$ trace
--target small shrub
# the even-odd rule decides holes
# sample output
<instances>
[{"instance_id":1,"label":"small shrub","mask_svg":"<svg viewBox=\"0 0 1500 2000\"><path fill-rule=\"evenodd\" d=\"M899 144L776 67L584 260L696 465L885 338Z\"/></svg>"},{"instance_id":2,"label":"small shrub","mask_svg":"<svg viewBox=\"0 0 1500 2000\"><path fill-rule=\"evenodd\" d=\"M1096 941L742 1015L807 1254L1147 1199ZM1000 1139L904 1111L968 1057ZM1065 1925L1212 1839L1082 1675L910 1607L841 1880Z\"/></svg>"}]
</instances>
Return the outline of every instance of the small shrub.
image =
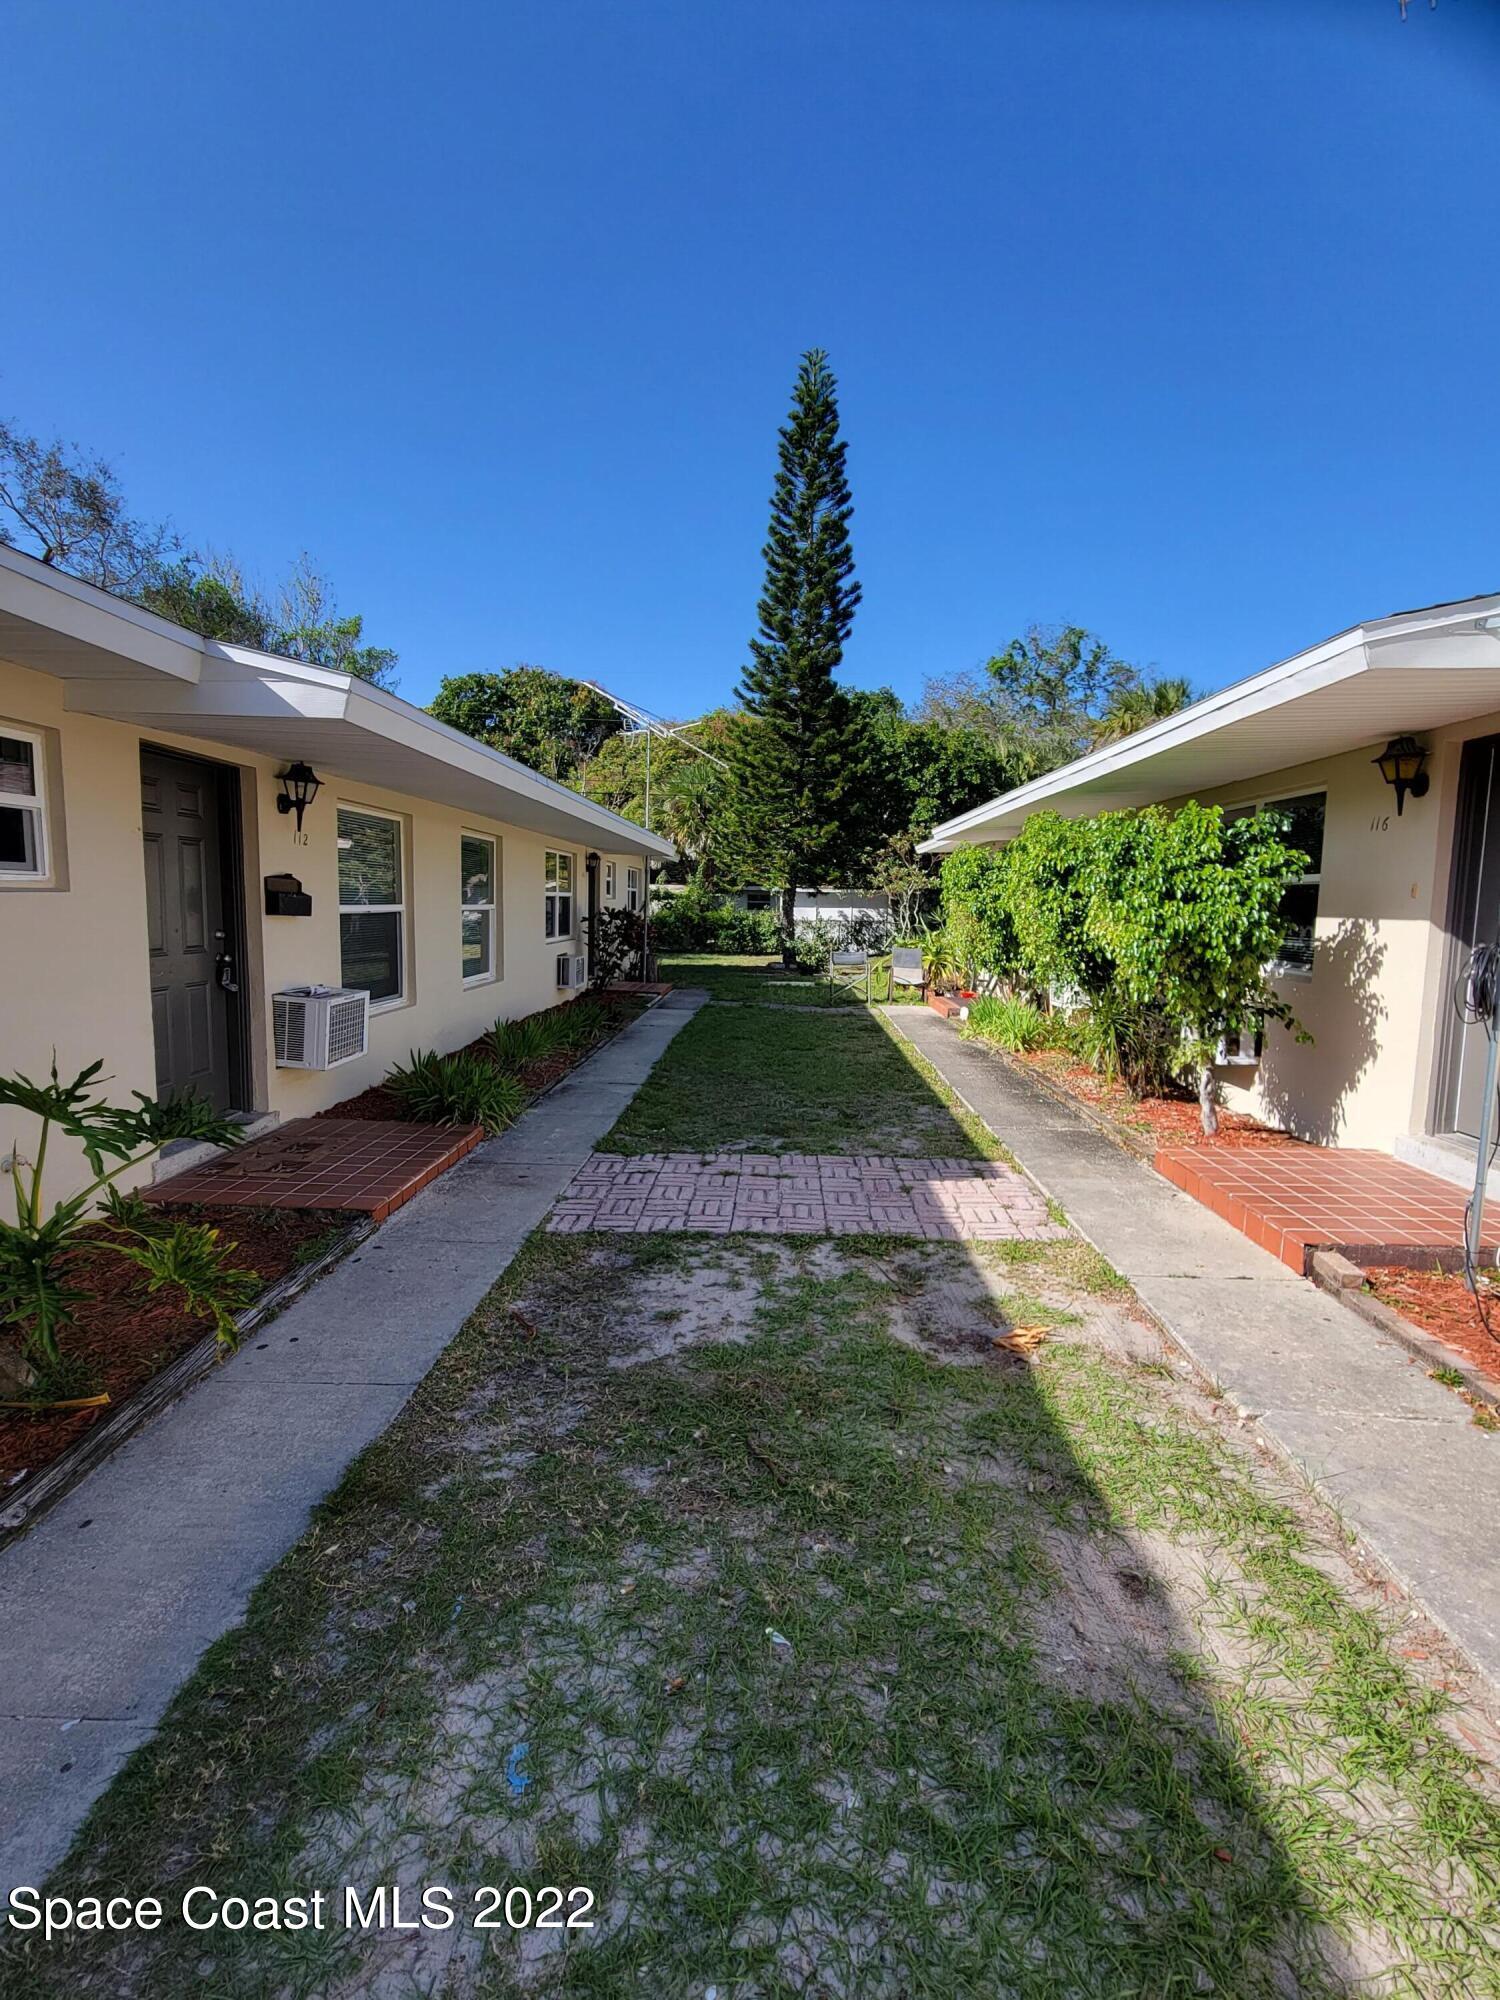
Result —
<instances>
[{"instance_id":1,"label":"small shrub","mask_svg":"<svg viewBox=\"0 0 1500 2000\"><path fill-rule=\"evenodd\" d=\"M792 945L793 961L800 970L814 974L827 974L832 950L845 948L839 943L839 933L834 925L821 918L797 926Z\"/></svg>"},{"instance_id":2,"label":"small shrub","mask_svg":"<svg viewBox=\"0 0 1500 2000\"><path fill-rule=\"evenodd\" d=\"M67 1280L67 1254L84 1243L109 1250L146 1273L153 1291L166 1284L178 1290L190 1312L212 1318L223 1346L235 1342L234 1312L252 1297L261 1282L254 1273L230 1266L216 1228L182 1221L117 1191L113 1183L130 1168L141 1165L171 1139L199 1140L226 1147L240 1143L244 1132L193 1095L154 1101L137 1092L134 1107L111 1105L96 1096L103 1063L95 1061L64 1086L53 1061L48 1082L39 1084L22 1075L0 1076L0 1104L31 1115L41 1124L32 1160L14 1140L9 1148L16 1220L0 1220L0 1328L15 1328L21 1343L24 1379L34 1377L33 1394L59 1393L58 1382L73 1382L78 1371L60 1350L60 1336L73 1322L81 1296ZM43 1167L53 1130L77 1141L95 1178L78 1194L44 1211ZM96 1202L105 1210L103 1220L92 1213Z\"/></svg>"},{"instance_id":3,"label":"small shrub","mask_svg":"<svg viewBox=\"0 0 1500 2000\"><path fill-rule=\"evenodd\" d=\"M966 963L964 955L947 928L935 928L926 932L920 940L926 977L930 986L940 989L957 986L966 975Z\"/></svg>"},{"instance_id":4,"label":"small shrub","mask_svg":"<svg viewBox=\"0 0 1500 2000\"><path fill-rule=\"evenodd\" d=\"M600 1037L608 1023L605 1007L596 999L585 997L556 1011L558 1045L575 1050L585 1047Z\"/></svg>"},{"instance_id":5,"label":"small shrub","mask_svg":"<svg viewBox=\"0 0 1500 2000\"><path fill-rule=\"evenodd\" d=\"M480 1125L488 1135L505 1129L525 1107L528 1095L518 1079L471 1049L448 1054L412 1051L407 1065L395 1067L385 1080L385 1087L394 1098L403 1117L411 1121L444 1124Z\"/></svg>"},{"instance_id":6,"label":"small shrub","mask_svg":"<svg viewBox=\"0 0 1500 2000\"><path fill-rule=\"evenodd\" d=\"M621 908L602 908L585 921L592 966L593 981L597 985L608 985L622 979L641 977L642 918L638 912Z\"/></svg>"},{"instance_id":7,"label":"small shrub","mask_svg":"<svg viewBox=\"0 0 1500 2000\"><path fill-rule=\"evenodd\" d=\"M1158 1095L1170 1088L1182 1066L1182 1038L1163 1014L1152 1008L1121 1001L1114 993L1107 993L1097 997L1091 1006L1072 1015L1067 1023L1066 1044L1078 1058L1108 1081L1122 1081L1137 1095Z\"/></svg>"},{"instance_id":8,"label":"small shrub","mask_svg":"<svg viewBox=\"0 0 1500 2000\"><path fill-rule=\"evenodd\" d=\"M972 1038L985 1040L1007 1050L1020 1053L1059 1045L1062 1039L1062 1025L1059 1019L1030 1002L1018 998L984 997L972 1003L962 1033Z\"/></svg>"},{"instance_id":9,"label":"small shrub","mask_svg":"<svg viewBox=\"0 0 1500 2000\"><path fill-rule=\"evenodd\" d=\"M889 950L895 935L895 923L888 912L868 911L851 911L832 922L837 950L863 950L873 953L882 953Z\"/></svg>"},{"instance_id":10,"label":"small shrub","mask_svg":"<svg viewBox=\"0 0 1500 2000\"><path fill-rule=\"evenodd\" d=\"M651 916L651 943L655 953L713 952L734 955L772 954L780 949L780 928L774 913L738 909L693 885L680 893L663 897L653 905Z\"/></svg>"},{"instance_id":11,"label":"small shrub","mask_svg":"<svg viewBox=\"0 0 1500 2000\"><path fill-rule=\"evenodd\" d=\"M504 1070L515 1071L549 1054L557 1045L557 1035L548 1014L540 1014L517 1020L498 1019L488 1035L493 1058Z\"/></svg>"}]
</instances>

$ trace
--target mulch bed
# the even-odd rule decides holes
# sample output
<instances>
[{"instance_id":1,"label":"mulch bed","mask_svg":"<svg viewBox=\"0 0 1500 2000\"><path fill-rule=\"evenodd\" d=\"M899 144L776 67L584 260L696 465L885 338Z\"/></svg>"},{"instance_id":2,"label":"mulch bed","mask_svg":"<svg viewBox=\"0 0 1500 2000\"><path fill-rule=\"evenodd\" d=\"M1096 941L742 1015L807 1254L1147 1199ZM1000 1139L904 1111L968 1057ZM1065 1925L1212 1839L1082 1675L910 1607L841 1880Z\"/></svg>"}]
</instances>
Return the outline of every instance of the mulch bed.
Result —
<instances>
[{"instance_id":1,"label":"mulch bed","mask_svg":"<svg viewBox=\"0 0 1500 2000\"><path fill-rule=\"evenodd\" d=\"M96 1392L107 1390L116 1406L209 1332L212 1321L187 1314L173 1288L151 1293L146 1275L114 1254L84 1250L69 1261L68 1282L89 1295L77 1309L79 1321L61 1335L64 1352L86 1363L95 1377ZM183 1219L218 1225L234 1247L233 1264L255 1271L269 1286L328 1245L331 1231L347 1229L350 1217L326 1212L204 1207L182 1211ZM103 1410L36 1413L0 1410L0 1507L7 1487L52 1462L110 1407Z\"/></svg>"},{"instance_id":2,"label":"mulch bed","mask_svg":"<svg viewBox=\"0 0 1500 2000\"><path fill-rule=\"evenodd\" d=\"M376 1084L353 1097L338 1102L313 1115L318 1118L338 1118L375 1121L398 1120L406 1114L384 1084ZM533 1062L523 1065L516 1073L524 1088L534 1097L552 1086L592 1053L599 1043L580 1049L559 1049ZM606 1022L602 1041L642 1012L642 1002L628 996L605 1000ZM490 1051L488 1030L469 1043L463 1052L485 1055Z\"/></svg>"},{"instance_id":3,"label":"mulch bed","mask_svg":"<svg viewBox=\"0 0 1500 2000\"><path fill-rule=\"evenodd\" d=\"M1162 1096L1137 1097L1119 1082L1109 1082L1062 1051L1044 1050L1015 1055L1013 1059L1044 1073L1053 1084L1075 1096L1090 1108L1136 1136L1149 1136L1157 1148L1193 1145L1240 1147L1303 1144L1289 1134L1271 1129L1249 1115L1220 1109L1217 1135L1204 1134L1196 1095L1185 1090Z\"/></svg>"},{"instance_id":4,"label":"mulch bed","mask_svg":"<svg viewBox=\"0 0 1500 2000\"><path fill-rule=\"evenodd\" d=\"M1481 1279L1484 1311L1495 1334L1486 1333L1474 1295L1469 1292L1461 1275L1390 1266L1371 1268L1367 1274L1369 1288L1375 1297L1451 1348L1464 1359L1500 1384L1500 1289Z\"/></svg>"}]
</instances>

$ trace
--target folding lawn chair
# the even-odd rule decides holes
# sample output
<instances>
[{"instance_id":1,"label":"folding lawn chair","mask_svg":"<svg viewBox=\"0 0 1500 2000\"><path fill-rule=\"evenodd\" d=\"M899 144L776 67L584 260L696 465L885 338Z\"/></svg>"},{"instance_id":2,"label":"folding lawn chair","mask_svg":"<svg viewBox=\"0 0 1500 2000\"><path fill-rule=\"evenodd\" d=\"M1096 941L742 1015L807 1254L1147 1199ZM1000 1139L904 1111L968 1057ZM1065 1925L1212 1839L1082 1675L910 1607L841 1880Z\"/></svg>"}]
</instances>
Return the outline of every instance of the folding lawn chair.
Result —
<instances>
[{"instance_id":1,"label":"folding lawn chair","mask_svg":"<svg viewBox=\"0 0 1500 2000\"><path fill-rule=\"evenodd\" d=\"M871 997L870 980L871 959L868 950L832 950L829 963L830 1000L835 1000L839 992L846 992L868 1003Z\"/></svg>"},{"instance_id":2,"label":"folding lawn chair","mask_svg":"<svg viewBox=\"0 0 1500 2000\"><path fill-rule=\"evenodd\" d=\"M891 967L890 975L892 991L899 986L915 987L923 994L926 984L924 958L921 948L903 947L893 947L890 953Z\"/></svg>"}]
</instances>

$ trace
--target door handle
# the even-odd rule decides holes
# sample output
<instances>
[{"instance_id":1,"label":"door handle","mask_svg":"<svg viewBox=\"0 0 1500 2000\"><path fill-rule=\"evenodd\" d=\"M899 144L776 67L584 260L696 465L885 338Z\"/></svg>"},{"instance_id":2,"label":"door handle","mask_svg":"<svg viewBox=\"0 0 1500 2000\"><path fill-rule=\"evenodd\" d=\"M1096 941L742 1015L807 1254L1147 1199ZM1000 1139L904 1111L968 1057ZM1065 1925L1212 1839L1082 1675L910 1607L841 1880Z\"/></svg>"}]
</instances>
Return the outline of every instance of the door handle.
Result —
<instances>
[{"instance_id":1,"label":"door handle","mask_svg":"<svg viewBox=\"0 0 1500 2000\"><path fill-rule=\"evenodd\" d=\"M219 989L227 993L236 993L240 990L235 973L234 958L228 950L221 949L215 959L215 975ZM215 937L223 941L226 934L223 930L215 931Z\"/></svg>"}]
</instances>

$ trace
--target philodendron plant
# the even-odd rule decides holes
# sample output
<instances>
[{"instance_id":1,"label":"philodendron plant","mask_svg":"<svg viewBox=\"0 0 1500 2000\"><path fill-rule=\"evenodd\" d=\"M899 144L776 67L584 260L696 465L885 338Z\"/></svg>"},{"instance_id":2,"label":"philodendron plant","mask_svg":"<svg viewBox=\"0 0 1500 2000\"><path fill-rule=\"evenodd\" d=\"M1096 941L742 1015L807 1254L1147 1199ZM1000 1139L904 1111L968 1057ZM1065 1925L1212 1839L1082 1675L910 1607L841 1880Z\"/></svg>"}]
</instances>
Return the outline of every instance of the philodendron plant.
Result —
<instances>
[{"instance_id":1,"label":"philodendron plant","mask_svg":"<svg viewBox=\"0 0 1500 2000\"><path fill-rule=\"evenodd\" d=\"M133 1106L112 1105L99 1096L102 1063L95 1061L69 1083L61 1083L54 1059L48 1083L37 1083L22 1075L0 1076L0 1105L29 1113L40 1123L31 1158L13 1141L0 1167L9 1176L14 1198L14 1220L0 1215L0 1328L16 1330L21 1348L11 1378L33 1396L76 1388L78 1371L67 1364L60 1341L83 1295L69 1282L68 1257L83 1246L117 1255L147 1274L151 1290L174 1286L192 1312L213 1320L222 1344L234 1344L234 1311L246 1303L260 1282L254 1273L232 1267L216 1229L153 1209L134 1195L119 1193L116 1180L174 1140L197 1140L228 1147L240 1142L242 1130L191 1094L154 1101L135 1091ZM49 1144L56 1134L71 1139L82 1149L93 1178L81 1191L45 1210L42 1188Z\"/></svg>"}]
</instances>

